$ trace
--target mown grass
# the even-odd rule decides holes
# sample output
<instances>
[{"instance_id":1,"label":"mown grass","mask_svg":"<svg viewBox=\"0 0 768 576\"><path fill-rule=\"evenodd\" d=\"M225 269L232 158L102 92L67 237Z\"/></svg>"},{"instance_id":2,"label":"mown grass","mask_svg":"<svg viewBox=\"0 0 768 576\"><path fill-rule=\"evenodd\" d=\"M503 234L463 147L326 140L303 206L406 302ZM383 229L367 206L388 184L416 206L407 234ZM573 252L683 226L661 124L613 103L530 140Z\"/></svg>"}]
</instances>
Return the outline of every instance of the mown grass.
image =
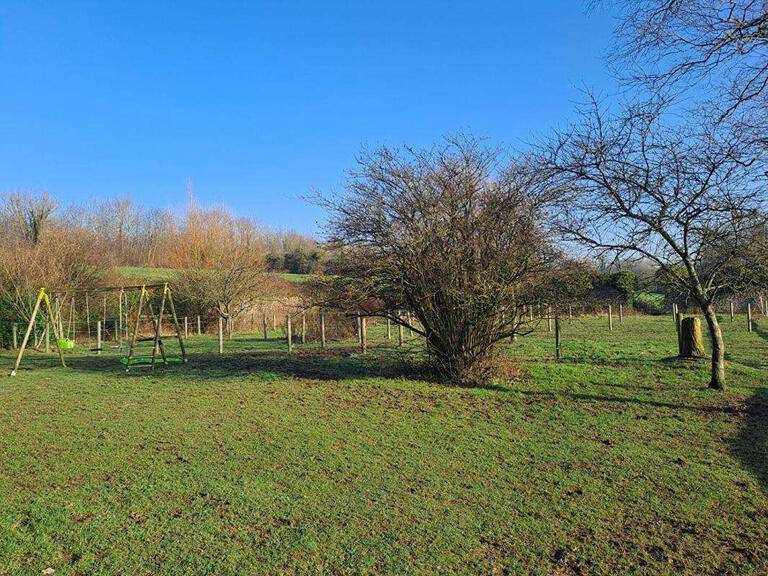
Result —
<instances>
[{"instance_id":1,"label":"mown grass","mask_svg":"<svg viewBox=\"0 0 768 576\"><path fill-rule=\"evenodd\" d=\"M32 354L17 378L0 381L0 574L37 574L50 566L58 574L426 574L763 574L768 572L768 335L764 328L748 335L741 320L725 324L730 388L723 394L706 389L708 365L671 360L676 345L670 317L628 317L610 333L604 319L588 318L563 323L563 360L555 363L552 335L543 327L503 351L519 364L519 378L484 388L458 388L407 376L408 366L383 338L382 328L372 329L370 354L360 357L351 343L336 342L325 352L312 342L289 353L276 333L267 342L246 334L226 343L226 355L215 355L216 341L206 336L190 338L190 364L125 375L114 353L101 356L73 353L69 369L56 368L53 356ZM0 360L9 366L11 357L6 351Z\"/></svg>"}]
</instances>

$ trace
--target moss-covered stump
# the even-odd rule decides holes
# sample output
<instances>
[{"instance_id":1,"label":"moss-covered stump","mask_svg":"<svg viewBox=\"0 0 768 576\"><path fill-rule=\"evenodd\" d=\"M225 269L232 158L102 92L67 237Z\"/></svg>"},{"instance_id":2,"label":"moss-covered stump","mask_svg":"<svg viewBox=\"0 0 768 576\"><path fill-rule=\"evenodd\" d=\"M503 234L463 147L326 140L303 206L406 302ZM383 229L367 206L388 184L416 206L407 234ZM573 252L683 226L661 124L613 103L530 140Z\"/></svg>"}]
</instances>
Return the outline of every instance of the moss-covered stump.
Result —
<instances>
[{"instance_id":1,"label":"moss-covered stump","mask_svg":"<svg viewBox=\"0 0 768 576\"><path fill-rule=\"evenodd\" d=\"M680 326L679 345L680 357L688 358L701 357L705 355L704 346L701 328L701 320L697 317L686 317L681 320Z\"/></svg>"}]
</instances>

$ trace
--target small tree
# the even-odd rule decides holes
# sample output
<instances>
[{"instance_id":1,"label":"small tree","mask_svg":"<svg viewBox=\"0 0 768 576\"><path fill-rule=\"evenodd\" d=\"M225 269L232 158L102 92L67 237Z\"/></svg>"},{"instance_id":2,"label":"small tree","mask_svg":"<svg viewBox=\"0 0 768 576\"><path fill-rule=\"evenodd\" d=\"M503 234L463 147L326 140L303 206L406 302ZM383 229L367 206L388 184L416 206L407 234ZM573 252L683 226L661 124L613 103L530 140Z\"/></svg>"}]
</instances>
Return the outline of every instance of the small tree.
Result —
<instances>
[{"instance_id":1,"label":"small tree","mask_svg":"<svg viewBox=\"0 0 768 576\"><path fill-rule=\"evenodd\" d=\"M519 165L500 166L500 154L470 137L456 137L428 150L383 148L360 155L345 192L322 202L331 210L330 245L338 250L334 277L328 284L336 302L351 312L386 318L407 326L426 339L427 348L441 371L455 382L472 382L497 342L520 332L523 326L520 311L532 289L554 255L539 225L541 201L529 185L529 172ZM400 310L412 311L415 320L409 325Z\"/></svg>"},{"instance_id":2,"label":"small tree","mask_svg":"<svg viewBox=\"0 0 768 576\"><path fill-rule=\"evenodd\" d=\"M174 282L176 292L181 300L199 311L213 310L225 319L234 318L260 296L264 280L265 254L258 229L250 220L233 218L229 213L220 209L204 210L191 205L173 241L169 256L172 265L178 269Z\"/></svg>"},{"instance_id":3,"label":"small tree","mask_svg":"<svg viewBox=\"0 0 768 576\"><path fill-rule=\"evenodd\" d=\"M561 133L540 149L540 166L547 185L562 192L562 207L555 225L564 237L599 252L634 253L656 263L704 313L712 341L712 370L710 386L721 390L725 383L723 338L713 304L718 293L727 287L727 276L723 274L733 260L751 242L764 221L765 181L754 159L758 156L753 149L744 150L745 140L739 135L664 125L661 107L651 105L627 109L622 116L607 115L593 99L592 105L582 114L582 122Z\"/></svg>"}]
</instances>

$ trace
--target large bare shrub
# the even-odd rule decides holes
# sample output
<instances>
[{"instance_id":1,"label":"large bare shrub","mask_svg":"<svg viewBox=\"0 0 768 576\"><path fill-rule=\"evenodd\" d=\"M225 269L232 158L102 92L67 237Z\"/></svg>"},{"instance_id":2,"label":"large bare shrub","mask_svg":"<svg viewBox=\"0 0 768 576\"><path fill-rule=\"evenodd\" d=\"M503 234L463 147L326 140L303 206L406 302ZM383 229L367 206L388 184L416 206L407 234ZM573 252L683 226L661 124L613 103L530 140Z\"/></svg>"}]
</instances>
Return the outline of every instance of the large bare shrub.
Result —
<instances>
[{"instance_id":1,"label":"large bare shrub","mask_svg":"<svg viewBox=\"0 0 768 576\"><path fill-rule=\"evenodd\" d=\"M407 323L399 311L404 309L413 312L412 330L426 339L427 347L440 370L457 383L475 381L478 367L486 362L496 343L521 331L521 309L527 295L553 256L547 238L539 225L541 200L529 184L530 175L525 166L504 162L501 153L472 138L459 136L427 150L383 148L362 154L344 192L323 201L332 214L329 231L332 247L338 249L337 274L328 281L329 299L353 313L389 318L396 323Z\"/></svg>"}]
</instances>

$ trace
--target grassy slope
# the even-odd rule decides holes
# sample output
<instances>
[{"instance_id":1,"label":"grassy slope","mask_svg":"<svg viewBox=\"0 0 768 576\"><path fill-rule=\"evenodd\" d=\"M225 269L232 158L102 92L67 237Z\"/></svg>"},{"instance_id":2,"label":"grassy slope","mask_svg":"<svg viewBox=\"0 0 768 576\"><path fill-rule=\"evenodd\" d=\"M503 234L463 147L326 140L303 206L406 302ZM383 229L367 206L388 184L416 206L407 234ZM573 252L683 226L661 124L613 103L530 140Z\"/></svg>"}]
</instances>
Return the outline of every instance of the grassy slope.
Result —
<instances>
[{"instance_id":1,"label":"grassy slope","mask_svg":"<svg viewBox=\"0 0 768 576\"><path fill-rule=\"evenodd\" d=\"M540 331L507 352L523 360L523 379L484 389L456 389L403 377L394 354L378 348L365 358L347 356L340 344L326 354L309 345L289 357L282 342L237 338L223 358L212 354L216 343L207 336L191 338L191 365L126 376L113 356L71 356L69 370L53 368L53 359L34 354L18 377L0 382L0 574L37 574L50 565L60 574L449 573L577 574L756 574L768 572L768 332L744 333L742 323L725 325L731 389L722 395L705 389L707 366L658 361L674 352L674 337L670 318L630 318L609 333L603 320L585 319L564 327L564 362L553 363L551 335Z\"/></svg>"},{"instance_id":2,"label":"grassy slope","mask_svg":"<svg viewBox=\"0 0 768 576\"><path fill-rule=\"evenodd\" d=\"M173 281L176 275L176 270L172 268L156 268L140 267L122 266L113 268L114 272L123 278L138 281ZM312 275L281 273L275 273L275 275L283 279L296 283L303 283L312 277Z\"/></svg>"}]
</instances>

